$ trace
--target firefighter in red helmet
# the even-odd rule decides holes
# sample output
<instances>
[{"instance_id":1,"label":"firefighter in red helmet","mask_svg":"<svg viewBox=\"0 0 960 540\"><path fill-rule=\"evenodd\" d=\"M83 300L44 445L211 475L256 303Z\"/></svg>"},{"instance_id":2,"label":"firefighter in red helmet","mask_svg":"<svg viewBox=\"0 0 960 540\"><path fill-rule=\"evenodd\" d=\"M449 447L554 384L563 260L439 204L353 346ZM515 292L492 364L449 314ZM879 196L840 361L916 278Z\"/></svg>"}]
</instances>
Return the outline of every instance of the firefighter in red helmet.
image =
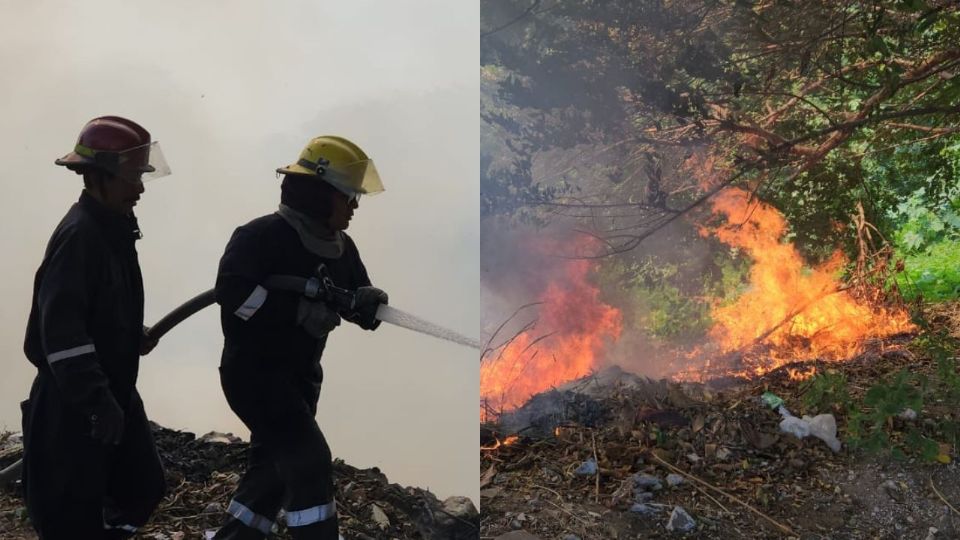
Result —
<instances>
[{"instance_id":1,"label":"firefighter in red helmet","mask_svg":"<svg viewBox=\"0 0 960 540\"><path fill-rule=\"evenodd\" d=\"M163 470L136 386L139 358L153 347L143 330L143 285L135 244L141 236L133 210L144 191L143 181L170 174L159 148L144 128L125 118L105 115L85 124L73 151L55 162L83 176L84 188L77 203L72 206L54 231L36 275L24 347L27 358L38 369L28 399L23 402L24 465L23 482L28 512L41 540L79 539L106 540L132 537L146 522L165 492Z\"/></svg>"}]
</instances>

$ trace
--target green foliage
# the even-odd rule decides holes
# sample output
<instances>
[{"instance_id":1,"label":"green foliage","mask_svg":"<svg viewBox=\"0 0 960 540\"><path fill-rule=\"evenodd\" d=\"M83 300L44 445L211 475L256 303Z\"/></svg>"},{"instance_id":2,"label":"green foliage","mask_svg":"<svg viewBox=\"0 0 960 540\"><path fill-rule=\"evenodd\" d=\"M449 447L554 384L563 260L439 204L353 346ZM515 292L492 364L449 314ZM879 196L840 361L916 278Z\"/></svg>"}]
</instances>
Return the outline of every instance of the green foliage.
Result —
<instances>
[{"instance_id":1,"label":"green foliage","mask_svg":"<svg viewBox=\"0 0 960 540\"><path fill-rule=\"evenodd\" d=\"M696 150L712 156L720 166L707 173L716 180L730 177L740 166L761 183L757 195L781 210L787 219L790 238L813 261L829 256L838 245L856 253L851 221L859 203L883 235L909 251L902 254L925 296L954 297L950 249L915 250L921 241L933 247L939 222L919 213L906 225L897 205L924 188L915 208L930 210L945 227L955 218L935 210L960 176L960 136L945 129L957 125L960 82L951 53L960 41L960 10L952 4L932 9L925 0L755 3L738 0L620 0L577 2L559 0L546 9L531 9L530 0L482 0L481 5L481 137L490 156L481 174L482 214L515 213L562 198L581 197L566 181L591 193L584 203L646 203L668 212L701 195L700 177L676 165ZM657 225L660 220L618 218L615 224L594 218L593 212L579 212L597 234L624 237ZM577 170L568 175L543 174L543 155L577 158ZM637 165L651 153L666 157L654 180ZM937 66L918 74L918 66ZM850 130L837 127L853 120Z\"/></svg>"},{"instance_id":2,"label":"green foliage","mask_svg":"<svg viewBox=\"0 0 960 540\"><path fill-rule=\"evenodd\" d=\"M925 383L922 378L907 371L901 371L888 383L882 383L870 388L864 397L862 407L856 407L851 410L847 427L848 441L852 447L862 449L872 453L888 451L895 457L903 457L907 451L923 454L925 448L909 444L924 440L918 437L908 438L905 445L891 441L888 430L893 423L893 419L906 408L921 412L923 403L923 394L921 388Z\"/></svg>"},{"instance_id":3,"label":"green foliage","mask_svg":"<svg viewBox=\"0 0 960 540\"><path fill-rule=\"evenodd\" d=\"M603 300L624 310L626 324L632 330L674 345L685 345L702 338L713 323L710 313L712 303L719 302L722 306L734 302L747 287L751 259L740 255L739 250L727 248L715 242L693 242L682 238L669 241L674 248L671 252L642 256L626 254L620 257L604 259L599 263L597 274L601 290L608 291L610 295ZM711 258L702 257L704 250L719 249Z\"/></svg>"},{"instance_id":4,"label":"green foliage","mask_svg":"<svg viewBox=\"0 0 960 540\"><path fill-rule=\"evenodd\" d=\"M960 372L957 365L957 352L960 348L957 340L942 332L933 333L928 330L915 340L914 344L925 354L929 356L935 361L937 366L936 375L936 387L943 392L941 398L957 405L960 411Z\"/></svg>"},{"instance_id":5,"label":"green foliage","mask_svg":"<svg viewBox=\"0 0 960 540\"><path fill-rule=\"evenodd\" d=\"M914 299L921 295L927 300L938 301L960 298L960 241L943 241L932 245L922 252L915 254L902 255L904 262L904 272L894 278L905 299Z\"/></svg>"},{"instance_id":6,"label":"green foliage","mask_svg":"<svg viewBox=\"0 0 960 540\"><path fill-rule=\"evenodd\" d=\"M716 253L713 259L713 267L715 271L705 274L704 293L711 298L719 300L721 305L730 305L747 289L750 266L750 260L746 257L740 257L738 248L724 250Z\"/></svg>"},{"instance_id":7,"label":"green foliage","mask_svg":"<svg viewBox=\"0 0 960 540\"><path fill-rule=\"evenodd\" d=\"M699 337L708 329L711 323L709 316L709 306L703 302L691 298L682 294L678 288L667 284L661 284L652 288L637 290L637 299L648 308L648 312L644 319L644 325L646 330L650 335L668 340L679 340Z\"/></svg>"},{"instance_id":8,"label":"green foliage","mask_svg":"<svg viewBox=\"0 0 960 540\"><path fill-rule=\"evenodd\" d=\"M960 198L957 193L949 193L950 198L935 207L931 208L930 201L926 200L925 188L921 188L899 204L892 213L895 220L901 223L894 236L894 241L903 253L910 254L922 252L932 246L948 241L960 240ZM951 191L959 191L959 187Z\"/></svg>"},{"instance_id":9,"label":"green foliage","mask_svg":"<svg viewBox=\"0 0 960 540\"><path fill-rule=\"evenodd\" d=\"M803 404L808 412L819 412L831 410L838 411L845 411L850 407L851 401L847 385L847 378L843 373L833 370L818 373L803 383L801 389L803 396Z\"/></svg>"},{"instance_id":10,"label":"green foliage","mask_svg":"<svg viewBox=\"0 0 960 540\"><path fill-rule=\"evenodd\" d=\"M922 434L919 429L912 427L907 430L904 442L906 447L912 450L922 459L926 461L935 461L939 453L939 446L936 441Z\"/></svg>"},{"instance_id":11,"label":"green foliage","mask_svg":"<svg viewBox=\"0 0 960 540\"><path fill-rule=\"evenodd\" d=\"M916 425L907 425L902 437L890 437L894 433L895 417L908 407L920 414L925 404L942 409L960 411L960 377L956 363L957 341L944 334L926 331L913 342L920 353L936 361L937 369L932 379L905 371L899 372L892 381L876 385L868 390L861 404L850 406L847 429L848 441L853 447L872 452L889 452L895 459L914 455L926 461L936 461L940 456L939 440L955 446L960 442L960 426L955 415L936 415L932 417L934 424L921 428Z\"/></svg>"},{"instance_id":12,"label":"green foliage","mask_svg":"<svg viewBox=\"0 0 960 540\"><path fill-rule=\"evenodd\" d=\"M709 314L709 305L703 298L699 289L689 290L689 286L683 287L688 270L683 264L667 262L661 258L649 257L640 261L628 262L610 258L600 265L598 274L602 290L617 290L615 298L607 299L623 308L636 331L667 342L680 343L702 337L712 323Z\"/></svg>"},{"instance_id":13,"label":"green foliage","mask_svg":"<svg viewBox=\"0 0 960 540\"><path fill-rule=\"evenodd\" d=\"M897 256L903 259L905 272L895 277L897 284L906 298L911 299L921 295L928 300L945 300L960 297L960 183L949 188L930 193L924 188L920 188L899 203L889 214L890 220L897 225L893 238ZM960 152L960 142L941 153L953 157Z\"/></svg>"}]
</instances>

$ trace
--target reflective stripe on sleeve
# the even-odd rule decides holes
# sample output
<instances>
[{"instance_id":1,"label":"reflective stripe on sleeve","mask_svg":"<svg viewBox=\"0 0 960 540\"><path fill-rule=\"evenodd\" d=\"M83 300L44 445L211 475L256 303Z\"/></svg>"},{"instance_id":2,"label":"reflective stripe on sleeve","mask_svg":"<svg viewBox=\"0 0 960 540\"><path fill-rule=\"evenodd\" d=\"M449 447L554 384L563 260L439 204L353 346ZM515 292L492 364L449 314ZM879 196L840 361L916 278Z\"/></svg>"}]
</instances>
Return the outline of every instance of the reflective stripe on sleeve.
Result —
<instances>
[{"instance_id":1,"label":"reflective stripe on sleeve","mask_svg":"<svg viewBox=\"0 0 960 540\"><path fill-rule=\"evenodd\" d=\"M264 303L268 295L268 291L258 284L257 286L241 307L236 310L234 314L245 321L250 319Z\"/></svg>"},{"instance_id":2,"label":"reflective stripe on sleeve","mask_svg":"<svg viewBox=\"0 0 960 540\"><path fill-rule=\"evenodd\" d=\"M267 518L254 512L250 508L235 500L231 500L227 510L227 513L248 527L255 529L264 534L270 534L274 526L274 522Z\"/></svg>"},{"instance_id":3,"label":"reflective stripe on sleeve","mask_svg":"<svg viewBox=\"0 0 960 540\"><path fill-rule=\"evenodd\" d=\"M302 510L286 512L286 522L289 527L305 526L329 519L336 516L336 501L334 500L326 504L313 507Z\"/></svg>"},{"instance_id":4,"label":"reflective stripe on sleeve","mask_svg":"<svg viewBox=\"0 0 960 540\"><path fill-rule=\"evenodd\" d=\"M96 352L95 346L92 344L87 344L81 346L75 347L50 354L47 357L48 363L52 364L58 361L90 353Z\"/></svg>"}]
</instances>

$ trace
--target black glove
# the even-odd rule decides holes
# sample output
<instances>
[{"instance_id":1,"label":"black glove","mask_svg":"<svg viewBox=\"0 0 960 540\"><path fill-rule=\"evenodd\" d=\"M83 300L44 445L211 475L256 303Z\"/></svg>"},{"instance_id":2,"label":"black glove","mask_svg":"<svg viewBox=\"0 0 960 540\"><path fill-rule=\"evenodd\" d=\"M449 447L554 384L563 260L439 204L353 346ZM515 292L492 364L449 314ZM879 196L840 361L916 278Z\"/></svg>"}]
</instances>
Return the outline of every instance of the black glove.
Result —
<instances>
[{"instance_id":1,"label":"black glove","mask_svg":"<svg viewBox=\"0 0 960 540\"><path fill-rule=\"evenodd\" d=\"M380 325L381 321L376 318L377 307L382 304L388 304L388 297L387 293L380 289L372 286L364 286L357 289L355 293L354 310L348 318L366 330L374 330Z\"/></svg>"},{"instance_id":2,"label":"black glove","mask_svg":"<svg viewBox=\"0 0 960 540\"><path fill-rule=\"evenodd\" d=\"M319 301L311 301L305 298L300 298L298 306L297 319L297 323L301 326L313 337L319 339L325 336L331 331L339 325L341 320L339 315L324 303Z\"/></svg>"},{"instance_id":3,"label":"black glove","mask_svg":"<svg viewBox=\"0 0 960 540\"><path fill-rule=\"evenodd\" d=\"M90 435L91 437L104 443L115 445L119 444L122 438L124 430L124 413L112 395L109 395L90 412L89 419L91 428Z\"/></svg>"}]
</instances>

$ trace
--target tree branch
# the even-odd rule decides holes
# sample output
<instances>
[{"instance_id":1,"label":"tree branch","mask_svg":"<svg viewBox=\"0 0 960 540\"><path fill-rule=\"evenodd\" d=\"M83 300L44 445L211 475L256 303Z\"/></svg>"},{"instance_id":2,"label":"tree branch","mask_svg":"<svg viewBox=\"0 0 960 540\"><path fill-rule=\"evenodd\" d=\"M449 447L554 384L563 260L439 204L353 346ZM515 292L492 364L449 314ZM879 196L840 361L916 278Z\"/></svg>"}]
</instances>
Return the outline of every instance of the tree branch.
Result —
<instances>
[{"instance_id":1,"label":"tree branch","mask_svg":"<svg viewBox=\"0 0 960 540\"><path fill-rule=\"evenodd\" d=\"M482 39L507 28L518 22L533 12L533 10L537 8L541 2L541 0L534 0L530 6L523 12L515 18L508 22L492 30L480 33L480 38Z\"/></svg>"}]
</instances>

